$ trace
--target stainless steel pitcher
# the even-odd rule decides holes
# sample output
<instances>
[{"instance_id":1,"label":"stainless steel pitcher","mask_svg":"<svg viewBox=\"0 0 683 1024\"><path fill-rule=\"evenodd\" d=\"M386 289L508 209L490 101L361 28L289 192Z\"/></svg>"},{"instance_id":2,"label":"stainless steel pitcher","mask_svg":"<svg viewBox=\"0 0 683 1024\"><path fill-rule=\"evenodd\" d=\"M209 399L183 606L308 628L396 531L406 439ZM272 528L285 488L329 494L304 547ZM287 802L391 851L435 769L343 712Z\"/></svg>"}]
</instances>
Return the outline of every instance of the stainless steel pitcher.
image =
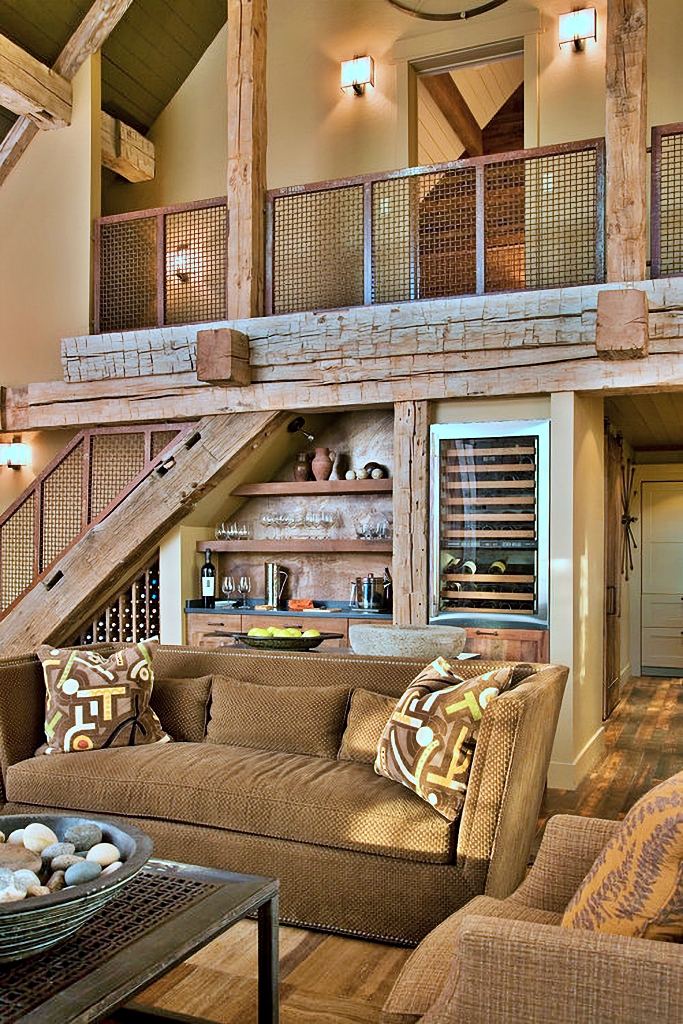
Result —
<instances>
[{"instance_id":1,"label":"stainless steel pitcher","mask_svg":"<svg viewBox=\"0 0 683 1024\"><path fill-rule=\"evenodd\" d=\"M288 578L288 574L278 563L272 562L265 562L265 604L274 608L278 607L286 582Z\"/></svg>"}]
</instances>

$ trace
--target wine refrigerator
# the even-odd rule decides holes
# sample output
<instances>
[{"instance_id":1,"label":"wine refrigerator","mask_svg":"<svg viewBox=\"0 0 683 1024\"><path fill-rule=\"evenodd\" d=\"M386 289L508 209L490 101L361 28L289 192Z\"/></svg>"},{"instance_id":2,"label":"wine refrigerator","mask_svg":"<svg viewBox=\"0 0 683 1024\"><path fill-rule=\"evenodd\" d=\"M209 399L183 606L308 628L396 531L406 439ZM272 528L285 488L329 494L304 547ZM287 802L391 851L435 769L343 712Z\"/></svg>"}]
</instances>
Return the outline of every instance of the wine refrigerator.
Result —
<instances>
[{"instance_id":1,"label":"wine refrigerator","mask_svg":"<svg viewBox=\"0 0 683 1024\"><path fill-rule=\"evenodd\" d=\"M527 628L548 628L549 534L549 420L434 425L431 429L430 450L430 623Z\"/></svg>"}]
</instances>

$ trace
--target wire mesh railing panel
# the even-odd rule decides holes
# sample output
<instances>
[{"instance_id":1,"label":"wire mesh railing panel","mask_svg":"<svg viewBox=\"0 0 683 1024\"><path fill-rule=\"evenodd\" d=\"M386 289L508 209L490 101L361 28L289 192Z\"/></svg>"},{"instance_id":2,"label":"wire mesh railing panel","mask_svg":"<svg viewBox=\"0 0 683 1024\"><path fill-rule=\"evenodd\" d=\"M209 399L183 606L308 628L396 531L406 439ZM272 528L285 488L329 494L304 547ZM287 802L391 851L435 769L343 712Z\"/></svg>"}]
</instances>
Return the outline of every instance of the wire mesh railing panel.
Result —
<instances>
[{"instance_id":1,"label":"wire mesh railing panel","mask_svg":"<svg viewBox=\"0 0 683 1024\"><path fill-rule=\"evenodd\" d=\"M161 430L157 431L152 431L151 438L151 458L154 458L162 452L178 435L178 430Z\"/></svg>"},{"instance_id":2,"label":"wire mesh railing panel","mask_svg":"<svg viewBox=\"0 0 683 1024\"><path fill-rule=\"evenodd\" d=\"M145 436L144 432L134 433L94 434L91 439L90 460L90 489L88 523L96 518L113 500L144 468L146 459L145 444Z\"/></svg>"},{"instance_id":3,"label":"wire mesh railing panel","mask_svg":"<svg viewBox=\"0 0 683 1024\"><path fill-rule=\"evenodd\" d=\"M85 525L85 517L83 495L83 473L84 441L80 441L43 482L41 493L40 533L41 537L40 562L40 572L44 571L78 535Z\"/></svg>"},{"instance_id":4,"label":"wire mesh railing panel","mask_svg":"<svg viewBox=\"0 0 683 1024\"><path fill-rule=\"evenodd\" d=\"M6 608L30 586L34 577L35 523L35 500L32 492L25 502L18 506L0 528L0 550L2 554L1 579L1 589L2 611Z\"/></svg>"},{"instance_id":5,"label":"wire mesh railing panel","mask_svg":"<svg viewBox=\"0 0 683 1024\"><path fill-rule=\"evenodd\" d=\"M166 272L165 295L165 324L195 323L226 318L227 206L223 204L194 209L185 209L165 215L165 258Z\"/></svg>"},{"instance_id":6,"label":"wire mesh railing panel","mask_svg":"<svg viewBox=\"0 0 683 1024\"><path fill-rule=\"evenodd\" d=\"M99 237L99 285L97 330L103 332L134 329L153 326L158 323L157 297L157 220L153 217L101 223Z\"/></svg>"},{"instance_id":7,"label":"wire mesh railing panel","mask_svg":"<svg viewBox=\"0 0 683 1024\"><path fill-rule=\"evenodd\" d=\"M476 265L476 172L474 167L468 166L420 176L418 228L419 232L419 297L423 298L474 293L477 285Z\"/></svg>"},{"instance_id":8,"label":"wire mesh railing panel","mask_svg":"<svg viewBox=\"0 0 683 1024\"><path fill-rule=\"evenodd\" d=\"M513 291L525 288L525 160L511 160L487 165L484 170L484 272L487 291Z\"/></svg>"},{"instance_id":9,"label":"wire mesh railing panel","mask_svg":"<svg viewBox=\"0 0 683 1024\"><path fill-rule=\"evenodd\" d=\"M653 163L655 172L658 176L657 189L653 189L653 197L658 191L658 202L653 201L653 219L658 218L658 252L653 254L653 275L660 276L674 275L683 273L683 130L661 133L656 159ZM653 153L655 149L656 136L653 140Z\"/></svg>"},{"instance_id":10,"label":"wire mesh railing panel","mask_svg":"<svg viewBox=\"0 0 683 1024\"><path fill-rule=\"evenodd\" d=\"M272 301L273 313L286 313L315 309L327 309L364 304L364 190L362 185L352 185L347 187L308 191L279 196L274 200L273 297Z\"/></svg>"},{"instance_id":11,"label":"wire mesh railing panel","mask_svg":"<svg viewBox=\"0 0 683 1024\"><path fill-rule=\"evenodd\" d=\"M540 288L590 284L600 279L595 267L599 263L598 244L599 190L598 153L595 148L532 158L525 161L525 201L524 250L525 272L521 287Z\"/></svg>"},{"instance_id":12,"label":"wire mesh railing panel","mask_svg":"<svg viewBox=\"0 0 683 1024\"><path fill-rule=\"evenodd\" d=\"M69 642L73 645L87 645L105 642L135 642L160 635L159 561L157 556L149 567L140 574L133 582L124 588L108 602L97 610L95 614Z\"/></svg>"}]
</instances>

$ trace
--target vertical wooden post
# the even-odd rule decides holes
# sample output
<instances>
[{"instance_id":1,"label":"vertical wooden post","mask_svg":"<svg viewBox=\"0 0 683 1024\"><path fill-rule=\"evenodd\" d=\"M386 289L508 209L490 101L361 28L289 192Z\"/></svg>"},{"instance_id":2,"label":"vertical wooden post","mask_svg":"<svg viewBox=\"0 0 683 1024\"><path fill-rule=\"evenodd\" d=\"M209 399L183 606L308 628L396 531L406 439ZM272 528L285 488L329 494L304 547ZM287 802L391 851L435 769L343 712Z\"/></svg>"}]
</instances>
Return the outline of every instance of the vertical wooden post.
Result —
<instances>
[{"instance_id":1,"label":"vertical wooden post","mask_svg":"<svg viewBox=\"0 0 683 1024\"><path fill-rule=\"evenodd\" d=\"M395 474L393 494L394 522L393 574L394 609L394 623L398 625L426 625L428 621L428 592L429 450L429 408L427 402L406 401L394 404L394 458Z\"/></svg>"},{"instance_id":2,"label":"vertical wooden post","mask_svg":"<svg viewBox=\"0 0 683 1024\"><path fill-rule=\"evenodd\" d=\"M606 151L607 173L606 208L607 243L606 248L607 282L644 280L646 276L647 240L646 152L647 142L647 89L646 72L647 28L647 0L607 0L606 82Z\"/></svg>"},{"instance_id":3,"label":"vertical wooden post","mask_svg":"<svg viewBox=\"0 0 683 1024\"><path fill-rule=\"evenodd\" d=\"M266 46L267 0L228 0L227 110L228 126L228 173L227 177L228 237L227 315L231 319L255 317L263 314L264 246L264 203L266 184L267 117L266 112Z\"/></svg>"}]
</instances>

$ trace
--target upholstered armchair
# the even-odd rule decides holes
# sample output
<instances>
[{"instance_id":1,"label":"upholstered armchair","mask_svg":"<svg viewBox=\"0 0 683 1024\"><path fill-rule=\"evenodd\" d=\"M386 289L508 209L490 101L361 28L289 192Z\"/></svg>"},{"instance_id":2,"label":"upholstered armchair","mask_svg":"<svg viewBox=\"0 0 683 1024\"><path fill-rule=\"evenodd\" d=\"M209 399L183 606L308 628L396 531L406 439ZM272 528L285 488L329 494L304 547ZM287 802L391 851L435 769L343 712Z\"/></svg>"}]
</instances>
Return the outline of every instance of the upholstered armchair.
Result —
<instances>
[{"instance_id":1,"label":"upholstered armchair","mask_svg":"<svg viewBox=\"0 0 683 1024\"><path fill-rule=\"evenodd\" d=\"M549 821L536 861L524 882L505 900L479 896L434 929L411 954L383 1008L382 1024L510 1024L643 1024L646 1020L664 1024L679 1024L683 1019L683 946L678 942L667 942L560 926L564 911L596 859L622 823L560 814Z\"/></svg>"}]
</instances>

